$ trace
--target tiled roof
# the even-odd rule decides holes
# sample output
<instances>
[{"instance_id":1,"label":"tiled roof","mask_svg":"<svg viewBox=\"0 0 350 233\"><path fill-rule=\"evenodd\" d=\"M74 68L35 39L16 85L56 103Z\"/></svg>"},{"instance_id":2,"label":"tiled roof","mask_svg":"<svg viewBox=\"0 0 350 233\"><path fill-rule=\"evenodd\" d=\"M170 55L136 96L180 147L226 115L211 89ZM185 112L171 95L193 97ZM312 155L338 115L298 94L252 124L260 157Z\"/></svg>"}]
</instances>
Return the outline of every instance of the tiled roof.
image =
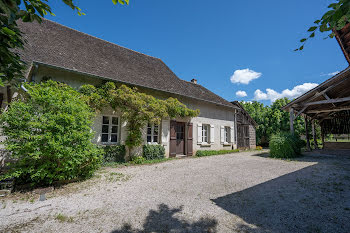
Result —
<instances>
[{"instance_id":1,"label":"tiled roof","mask_svg":"<svg viewBox=\"0 0 350 233\"><path fill-rule=\"evenodd\" d=\"M231 103L198 84L191 83L178 78L162 60L117 45L75 30L49 20L44 19L42 23L28 23L18 22L20 28L27 42L24 52L21 52L23 60L29 64L36 62L42 63L74 71L91 74L96 76L129 84L163 91L230 107L234 107Z\"/></svg>"}]
</instances>

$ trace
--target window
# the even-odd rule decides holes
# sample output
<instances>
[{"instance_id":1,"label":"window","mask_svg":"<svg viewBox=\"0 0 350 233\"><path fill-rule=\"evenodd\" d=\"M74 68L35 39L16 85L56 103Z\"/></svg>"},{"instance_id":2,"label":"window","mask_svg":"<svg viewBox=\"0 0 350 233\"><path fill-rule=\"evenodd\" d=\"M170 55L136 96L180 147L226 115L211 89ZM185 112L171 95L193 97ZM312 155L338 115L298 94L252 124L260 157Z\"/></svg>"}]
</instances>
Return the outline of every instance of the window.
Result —
<instances>
[{"instance_id":1,"label":"window","mask_svg":"<svg viewBox=\"0 0 350 233\"><path fill-rule=\"evenodd\" d=\"M102 136L101 141L104 143L117 143L118 141L118 134L119 118L117 117L107 116L103 116L102 119Z\"/></svg>"},{"instance_id":2,"label":"window","mask_svg":"<svg viewBox=\"0 0 350 233\"><path fill-rule=\"evenodd\" d=\"M148 124L147 129L147 143L159 143L159 125L157 124Z\"/></svg>"},{"instance_id":3,"label":"window","mask_svg":"<svg viewBox=\"0 0 350 233\"><path fill-rule=\"evenodd\" d=\"M204 124L203 123L202 130L202 142L204 142L209 143L209 135L210 125Z\"/></svg>"},{"instance_id":4,"label":"window","mask_svg":"<svg viewBox=\"0 0 350 233\"><path fill-rule=\"evenodd\" d=\"M230 141L231 135L231 131L230 133L231 129L230 127L224 127L224 143L229 143Z\"/></svg>"}]
</instances>

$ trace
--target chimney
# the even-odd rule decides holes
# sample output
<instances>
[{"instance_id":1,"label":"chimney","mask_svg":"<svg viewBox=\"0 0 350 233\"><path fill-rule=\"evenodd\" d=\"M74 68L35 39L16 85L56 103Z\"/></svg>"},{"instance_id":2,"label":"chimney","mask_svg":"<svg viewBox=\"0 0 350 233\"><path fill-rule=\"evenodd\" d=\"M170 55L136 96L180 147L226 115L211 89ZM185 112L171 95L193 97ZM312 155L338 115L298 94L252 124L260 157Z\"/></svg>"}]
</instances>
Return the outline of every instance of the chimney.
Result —
<instances>
[{"instance_id":1,"label":"chimney","mask_svg":"<svg viewBox=\"0 0 350 233\"><path fill-rule=\"evenodd\" d=\"M192 79L191 82L195 84L197 84L197 79Z\"/></svg>"}]
</instances>

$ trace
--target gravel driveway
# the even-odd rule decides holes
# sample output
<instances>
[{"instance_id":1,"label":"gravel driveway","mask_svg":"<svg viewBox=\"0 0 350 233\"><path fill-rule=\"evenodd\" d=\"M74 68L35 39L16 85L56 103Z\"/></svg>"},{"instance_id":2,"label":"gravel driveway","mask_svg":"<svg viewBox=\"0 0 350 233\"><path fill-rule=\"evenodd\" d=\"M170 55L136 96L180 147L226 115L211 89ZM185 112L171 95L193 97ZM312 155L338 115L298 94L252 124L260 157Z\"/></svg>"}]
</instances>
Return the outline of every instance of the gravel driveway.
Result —
<instances>
[{"instance_id":1,"label":"gravel driveway","mask_svg":"<svg viewBox=\"0 0 350 233\"><path fill-rule=\"evenodd\" d=\"M244 152L233 154L198 158L180 159L152 165L102 169L94 179L81 183L68 185L49 194L47 201L38 201L37 195L32 199L24 194L0 200L0 232L350 232L350 155L334 156L330 155L310 154L296 161L286 161L267 158L257 152Z\"/></svg>"}]
</instances>

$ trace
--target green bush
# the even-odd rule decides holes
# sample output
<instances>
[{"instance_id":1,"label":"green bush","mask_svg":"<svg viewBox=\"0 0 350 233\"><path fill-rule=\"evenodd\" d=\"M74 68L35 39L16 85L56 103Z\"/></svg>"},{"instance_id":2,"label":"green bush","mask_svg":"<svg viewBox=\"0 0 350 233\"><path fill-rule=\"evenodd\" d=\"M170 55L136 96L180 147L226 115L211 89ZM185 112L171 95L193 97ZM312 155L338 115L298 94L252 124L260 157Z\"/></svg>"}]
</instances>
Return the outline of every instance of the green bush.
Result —
<instances>
[{"instance_id":1,"label":"green bush","mask_svg":"<svg viewBox=\"0 0 350 233\"><path fill-rule=\"evenodd\" d=\"M270 140L270 156L276 158L293 158L297 157L301 155L301 149L303 146L303 140L301 140L299 136L290 134L291 133L280 133L272 136Z\"/></svg>"},{"instance_id":2,"label":"green bush","mask_svg":"<svg viewBox=\"0 0 350 233\"><path fill-rule=\"evenodd\" d=\"M143 164L146 160L144 157L140 156L134 156L133 158L132 156L131 163L136 164Z\"/></svg>"},{"instance_id":3,"label":"green bush","mask_svg":"<svg viewBox=\"0 0 350 233\"><path fill-rule=\"evenodd\" d=\"M7 111L1 115L1 119L4 135L7 137L4 143L7 150L11 152L11 158L16 161L10 164L10 169L0 180L11 177L15 177L15 184L31 184L35 186L49 185L58 181L65 181L85 178L90 177L99 166L102 158L101 150L91 142L94 133L91 130L92 120L95 114L77 91L67 85L51 81L38 84L28 84L24 86L29 91L17 100L12 102Z\"/></svg>"},{"instance_id":4,"label":"green bush","mask_svg":"<svg viewBox=\"0 0 350 233\"><path fill-rule=\"evenodd\" d=\"M103 161L106 163L113 162L124 163L125 161L126 150L125 145L112 145L108 146L105 146L103 147L104 151L104 156Z\"/></svg>"},{"instance_id":5,"label":"green bush","mask_svg":"<svg viewBox=\"0 0 350 233\"><path fill-rule=\"evenodd\" d=\"M143 157L148 160L159 159L161 159L165 157L165 148L161 145L144 145L143 148Z\"/></svg>"},{"instance_id":6,"label":"green bush","mask_svg":"<svg viewBox=\"0 0 350 233\"><path fill-rule=\"evenodd\" d=\"M239 150L237 149L233 150L199 150L196 152L196 156L199 157L215 155L226 154L239 152Z\"/></svg>"}]
</instances>

